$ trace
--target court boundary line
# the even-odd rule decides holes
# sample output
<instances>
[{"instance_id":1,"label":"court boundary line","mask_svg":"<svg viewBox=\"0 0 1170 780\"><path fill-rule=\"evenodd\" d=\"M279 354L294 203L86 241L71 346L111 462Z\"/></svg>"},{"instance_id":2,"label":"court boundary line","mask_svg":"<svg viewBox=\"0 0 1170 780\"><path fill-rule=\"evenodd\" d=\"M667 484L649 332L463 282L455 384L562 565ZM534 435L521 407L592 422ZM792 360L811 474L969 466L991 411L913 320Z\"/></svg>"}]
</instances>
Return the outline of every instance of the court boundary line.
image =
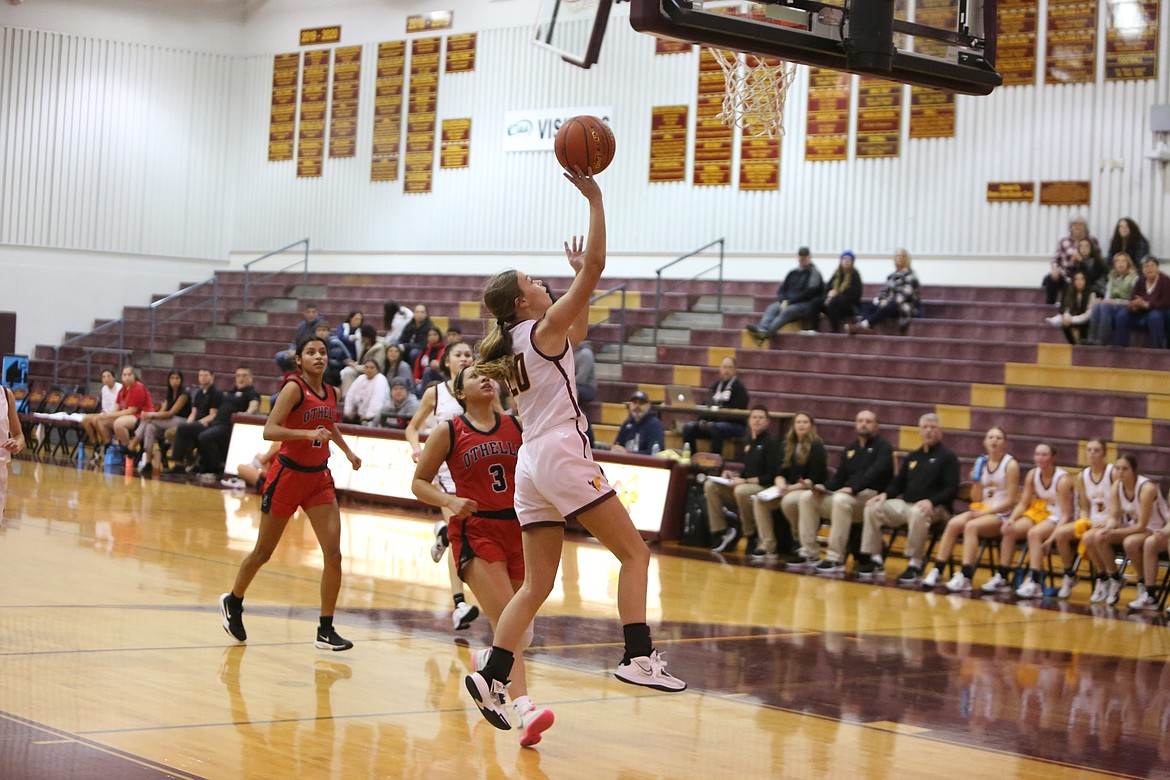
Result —
<instances>
[{"instance_id":1,"label":"court boundary line","mask_svg":"<svg viewBox=\"0 0 1170 780\"><path fill-rule=\"evenodd\" d=\"M58 744L74 743L141 766L158 772L163 775L180 778L182 780L204 780L203 776L192 773L126 752L120 749L105 745L83 736L83 732L71 732L34 721L0 709L0 717L28 728L50 734L59 740Z\"/></svg>"}]
</instances>

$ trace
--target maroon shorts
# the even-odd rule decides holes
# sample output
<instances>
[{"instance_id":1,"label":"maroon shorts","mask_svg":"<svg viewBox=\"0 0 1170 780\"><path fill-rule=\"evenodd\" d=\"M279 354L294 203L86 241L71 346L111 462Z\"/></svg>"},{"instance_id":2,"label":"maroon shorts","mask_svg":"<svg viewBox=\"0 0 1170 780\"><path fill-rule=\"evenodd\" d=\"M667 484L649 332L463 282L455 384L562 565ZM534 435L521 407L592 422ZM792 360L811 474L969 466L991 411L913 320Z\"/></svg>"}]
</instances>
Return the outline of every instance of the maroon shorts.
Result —
<instances>
[{"instance_id":1,"label":"maroon shorts","mask_svg":"<svg viewBox=\"0 0 1170 780\"><path fill-rule=\"evenodd\" d=\"M277 461L269 468L269 475L263 492L262 510L277 518L287 518L292 516L299 506L308 509L315 506L336 501L334 482L330 472L327 468L320 471L308 472L295 470Z\"/></svg>"},{"instance_id":2,"label":"maroon shorts","mask_svg":"<svg viewBox=\"0 0 1170 780\"><path fill-rule=\"evenodd\" d=\"M464 579L463 568L475 557L488 563L505 562L511 580L522 581L525 575L522 536L517 519L492 519L473 516L468 518L451 518L448 527L448 537L451 547L451 553L455 558L460 578Z\"/></svg>"}]
</instances>

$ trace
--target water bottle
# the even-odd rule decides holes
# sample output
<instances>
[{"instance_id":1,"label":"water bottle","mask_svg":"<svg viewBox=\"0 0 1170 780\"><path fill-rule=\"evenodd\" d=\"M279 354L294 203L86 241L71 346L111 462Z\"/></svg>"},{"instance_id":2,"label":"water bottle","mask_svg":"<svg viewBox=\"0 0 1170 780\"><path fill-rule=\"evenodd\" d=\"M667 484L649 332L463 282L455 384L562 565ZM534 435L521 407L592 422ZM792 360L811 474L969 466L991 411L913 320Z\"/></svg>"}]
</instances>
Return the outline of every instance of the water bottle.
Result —
<instances>
[{"instance_id":1,"label":"water bottle","mask_svg":"<svg viewBox=\"0 0 1170 780\"><path fill-rule=\"evenodd\" d=\"M661 449L657 442L653 442L651 448L651 456L657 456Z\"/></svg>"},{"instance_id":2,"label":"water bottle","mask_svg":"<svg viewBox=\"0 0 1170 780\"><path fill-rule=\"evenodd\" d=\"M84 468L85 462L85 454L84 441L79 441L77 448L77 464L78 468Z\"/></svg>"},{"instance_id":3,"label":"water bottle","mask_svg":"<svg viewBox=\"0 0 1170 780\"><path fill-rule=\"evenodd\" d=\"M972 474L973 480L977 481L981 480L981 476L988 459L986 455L982 455L976 458Z\"/></svg>"},{"instance_id":4,"label":"water bottle","mask_svg":"<svg viewBox=\"0 0 1170 780\"><path fill-rule=\"evenodd\" d=\"M683 455L683 462L689 463L691 458L691 446L689 442L684 444Z\"/></svg>"}]
</instances>

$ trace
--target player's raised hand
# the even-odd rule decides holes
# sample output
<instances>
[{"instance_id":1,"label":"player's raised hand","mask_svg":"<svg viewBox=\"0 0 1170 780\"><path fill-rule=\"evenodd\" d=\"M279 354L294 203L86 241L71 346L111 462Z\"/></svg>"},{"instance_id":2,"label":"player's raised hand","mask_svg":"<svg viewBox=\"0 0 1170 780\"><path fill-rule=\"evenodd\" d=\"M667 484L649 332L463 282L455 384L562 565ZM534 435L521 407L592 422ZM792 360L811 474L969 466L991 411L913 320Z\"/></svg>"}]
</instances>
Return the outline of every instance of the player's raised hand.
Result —
<instances>
[{"instance_id":1,"label":"player's raised hand","mask_svg":"<svg viewBox=\"0 0 1170 780\"><path fill-rule=\"evenodd\" d=\"M592 173L592 168L584 170L575 167L573 172L566 172L563 174L585 197L591 201L601 199L601 191Z\"/></svg>"},{"instance_id":2,"label":"player's raised hand","mask_svg":"<svg viewBox=\"0 0 1170 780\"><path fill-rule=\"evenodd\" d=\"M583 267L584 259L585 241L584 236L573 236L571 246L568 241L564 242L565 253L570 264L574 271L578 271Z\"/></svg>"}]
</instances>

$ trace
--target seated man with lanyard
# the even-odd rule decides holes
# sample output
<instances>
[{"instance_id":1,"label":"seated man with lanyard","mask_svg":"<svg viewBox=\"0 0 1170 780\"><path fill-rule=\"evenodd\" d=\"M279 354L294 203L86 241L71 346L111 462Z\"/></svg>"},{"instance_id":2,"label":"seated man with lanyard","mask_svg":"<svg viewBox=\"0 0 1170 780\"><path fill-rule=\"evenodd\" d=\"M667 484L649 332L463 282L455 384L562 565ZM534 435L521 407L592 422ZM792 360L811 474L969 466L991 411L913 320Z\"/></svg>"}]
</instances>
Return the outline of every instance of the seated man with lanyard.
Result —
<instances>
[{"instance_id":1,"label":"seated man with lanyard","mask_svg":"<svg viewBox=\"0 0 1170 780\"><path fill-rule=\"evenodd\" d=\"M746 428L739 418L714 416L701 416L697 422L687 423L683 428L682 434L684 443L690 447L691 452L696 452L696 440L700 437L709 437L711 442L710 452L722 454L724 441L728 438L738 438L744 436ZM749 403L749 393L737 376L737 361L731 356L722 359L720 366L720 379L709 388L708 406L713 409L724 408L746 410Z\"/></svg>"}]
</instances>

